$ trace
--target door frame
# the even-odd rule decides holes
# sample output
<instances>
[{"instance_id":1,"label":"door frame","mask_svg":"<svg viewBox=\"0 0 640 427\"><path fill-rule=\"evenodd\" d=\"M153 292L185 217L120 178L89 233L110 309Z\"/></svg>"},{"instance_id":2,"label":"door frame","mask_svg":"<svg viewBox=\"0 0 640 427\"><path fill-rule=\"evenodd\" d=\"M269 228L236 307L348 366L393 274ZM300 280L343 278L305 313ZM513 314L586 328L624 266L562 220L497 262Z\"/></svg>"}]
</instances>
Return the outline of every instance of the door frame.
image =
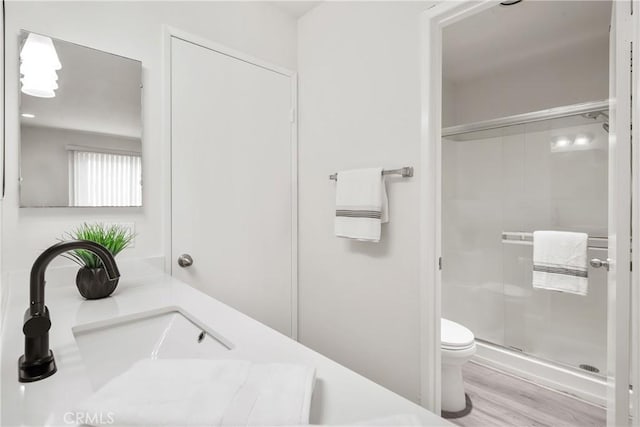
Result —
<instances>
[{"instance_id":1,"label":"door frame","mask_svg":"<svg viewBox=\"0 0 640 427\"><path fill-rule=\"evenodd\" d=\"M291 144L290 160L291 170L290 188L291 200L291 297L290 305L291 311L291 338L297 341L298 337L298 93L298 77L296 72L260 59L247 54L174 27L166 25L163 29L163 92L162 96L163 110L163 143L165 148L163 157L164 185L167 190L164 208L166 221L164 225L165 272L172 274L174 263L172 257L172 136L171 120L172 116L171 107L172 103L171 94L171 63L172 59L171 48L171 42L173 38L178 39L282 75L290 79L291 93L291 128L290 132Z\"/></svg>"},{"instance_id":2,"label":"door frame","mask_svg":"<svg viewBox=\"0 0 640 427\"><path fill-rule=\"evenodd\" d=\"M494 6L499 2L486 0L479 3L474 1L448 1L438 3L421 13L420 31L421 81L421 115L420 170L420 261L419 273L420 301L420 404L438 415L441 410L441 339L440 334L441 312L441 275L440 271L441 249L441 184L442 60L442 33L444 27L464 18Z\"/></svg>"},{"instance_id":3,"label":"door frame","mask_svg":"<svg viewBox=\"0 0 640 427\"><path fill-rule=\"evenodd\" d=\"M420 260L420 306L421 336L420 349L421 359L420 404L436 413L441 413L441 352L440 347L441 291L441 170L442 76L442 36L444 27L498 5L501 0L462 0L441 2L421 13L421 102L420 185ZM640 185L638 181L640 165L640 150L633 150L633 164L639 166L631 170L633 186L633 207L631 215L633 253L640 253L639 213ZM630 360L631 380L637 391L640 387L640 325L631 330L631 356ZM631 316L637 326L640 316L640 268L636 268L631 275L632 296L631 301ZM640 393L636 392L632 398L636 423L640 422ZM640 38L636 30L640 27L640 14L634 13L633 42L638 47ZM632 121L640 124L640 108L632 108ZM633 140L640 141L640 126L633 126ZM638 84L634 84L634 100L638 100ZM634 69L639 69L640 63L636 56ZM634 81L640 82L639 72L634 74Z\"/></svg>"},{"instance_id":4,"label":"door frame","mask_svg":"<svg viewBox=\"0 0 640 427\"><path fill-rule=\"evenodd\" d=\"M631 407L632 425L640 425L640 268L636 267L631 270L630 309L631 324L630 333L631 338L630 347L631 365L630 363L630 377L635 391L631 396ZM631 264L640 264L640 228L640 151L638 144L640 140L640 125L634 125L631 131L632 148L631 159L632 164L631 181L632 206L631 211ZM631 116L634 124L640 123L640 73L636 72L632 74L632 92ZM636 10L632 13L631 22L631 39L634 46L640 46L640 13ZM640 56L636 53L632 59L632 70L640 70ZM630 2L630 7L638 7L638 1Z\"/></svg>"}]
</instances>

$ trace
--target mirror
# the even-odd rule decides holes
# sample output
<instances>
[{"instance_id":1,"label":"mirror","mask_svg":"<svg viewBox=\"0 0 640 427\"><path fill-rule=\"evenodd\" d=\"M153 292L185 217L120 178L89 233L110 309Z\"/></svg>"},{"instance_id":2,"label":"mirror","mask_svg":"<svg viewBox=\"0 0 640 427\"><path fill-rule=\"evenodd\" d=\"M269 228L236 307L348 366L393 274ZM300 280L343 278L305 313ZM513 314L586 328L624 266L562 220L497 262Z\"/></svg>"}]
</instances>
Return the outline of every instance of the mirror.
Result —
<instances>
[{"instance_id":1,"label":"mirror","mask_svg":"<svg viewBox=\"0 0 640 427\"><path fill-rule=\"evenodd\" d=\"M20 207L73 207L142 206L142 128L141 124L142 62L30 32L22 31L19 38L20 88Z\"/></svg>"}]
</instances>

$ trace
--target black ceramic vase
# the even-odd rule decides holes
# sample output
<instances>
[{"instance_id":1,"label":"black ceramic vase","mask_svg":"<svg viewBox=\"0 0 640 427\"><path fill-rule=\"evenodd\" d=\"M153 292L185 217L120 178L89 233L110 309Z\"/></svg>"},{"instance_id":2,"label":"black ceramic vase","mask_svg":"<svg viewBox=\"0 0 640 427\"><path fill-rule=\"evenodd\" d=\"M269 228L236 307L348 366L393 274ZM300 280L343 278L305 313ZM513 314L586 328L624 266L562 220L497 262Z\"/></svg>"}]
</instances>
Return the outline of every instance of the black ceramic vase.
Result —
<instances>
[{"instance_id":1,"label":"black ceramic vase","mask_svg":"<svg viewBox=\"0 0 640 427\"><path fill-rule=\"evenodd\" d=\"M79 291L82 296L87 299L98 299L107 297L114 292L118 284L118 279L111 281L108 278L104 268L90 268L85 266L79 269L76 278L76 284Z\"/></svg>"}]
</instances>

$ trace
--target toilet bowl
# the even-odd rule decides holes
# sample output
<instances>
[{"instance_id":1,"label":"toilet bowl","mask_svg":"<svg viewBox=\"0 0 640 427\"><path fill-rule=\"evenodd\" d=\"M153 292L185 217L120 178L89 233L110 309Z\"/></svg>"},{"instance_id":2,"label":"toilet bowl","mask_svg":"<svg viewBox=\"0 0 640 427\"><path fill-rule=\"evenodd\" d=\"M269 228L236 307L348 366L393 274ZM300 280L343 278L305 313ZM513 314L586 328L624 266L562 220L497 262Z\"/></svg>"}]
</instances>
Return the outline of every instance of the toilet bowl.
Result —
<instances>
[{"instance_id":1,"label":"toilet bowl","mask_svg":"<svg viewBox=\"0 0 640 427\"><path fill-rule=\"evenodd\" d=\"M442 367L441 390L441 403L442 411L450 413L456 413L465 410L466 406L466 402L462 374L462 365L470 360L476 351L475 338L472 332L465 327L457 323L443 318L441 321L441 363Z\"/></svg>"}]
</instances>

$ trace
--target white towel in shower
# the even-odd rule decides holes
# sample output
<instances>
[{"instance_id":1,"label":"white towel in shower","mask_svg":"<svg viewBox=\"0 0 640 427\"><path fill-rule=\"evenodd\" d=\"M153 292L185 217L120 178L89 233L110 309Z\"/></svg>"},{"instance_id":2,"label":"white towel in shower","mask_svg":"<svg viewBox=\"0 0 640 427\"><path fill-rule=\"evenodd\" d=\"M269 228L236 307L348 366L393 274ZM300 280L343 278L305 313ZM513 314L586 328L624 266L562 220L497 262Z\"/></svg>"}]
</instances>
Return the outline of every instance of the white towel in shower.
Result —
<instances>
[{"instance_id":1,"label":"white towel in shower","mask_svg":"<svg viewBox=\"0 0 640 427\"><path fill-rule=\"evenodd\" d=\"M533 236L533 287L537 288L583 295L587 295L588 285L588 274L587 255L588 235L584 233L553 231L534 231Z\"/></svg>"},{"instance_id":2,"label":"white towel in shower","mask_svg":"<svg viewBox=\"0 0 640 427\"><path fill-rule=\"evenodd\" d=\"M134 426L276 426L306 425L309 421L311 397L315 380L315 370L306 366L276 363L258 364L242 360L152 359L137 362L129 370L110 381L75 409L80 413L92 414L108 424Z\"/></svg>"},{"instance_id":3,"label":"white towel in shower","mask_svg":"<svg viewBox=\"0 0 640 427\"><path fill-rule=\"evenodd\" d=\"M334 226L336 236L366 241L379 242L381 233L381 224L388 222L388 202L382 168L363 169L338 172L337 177L335 222Z\"/></svg>"}]
</instances>

